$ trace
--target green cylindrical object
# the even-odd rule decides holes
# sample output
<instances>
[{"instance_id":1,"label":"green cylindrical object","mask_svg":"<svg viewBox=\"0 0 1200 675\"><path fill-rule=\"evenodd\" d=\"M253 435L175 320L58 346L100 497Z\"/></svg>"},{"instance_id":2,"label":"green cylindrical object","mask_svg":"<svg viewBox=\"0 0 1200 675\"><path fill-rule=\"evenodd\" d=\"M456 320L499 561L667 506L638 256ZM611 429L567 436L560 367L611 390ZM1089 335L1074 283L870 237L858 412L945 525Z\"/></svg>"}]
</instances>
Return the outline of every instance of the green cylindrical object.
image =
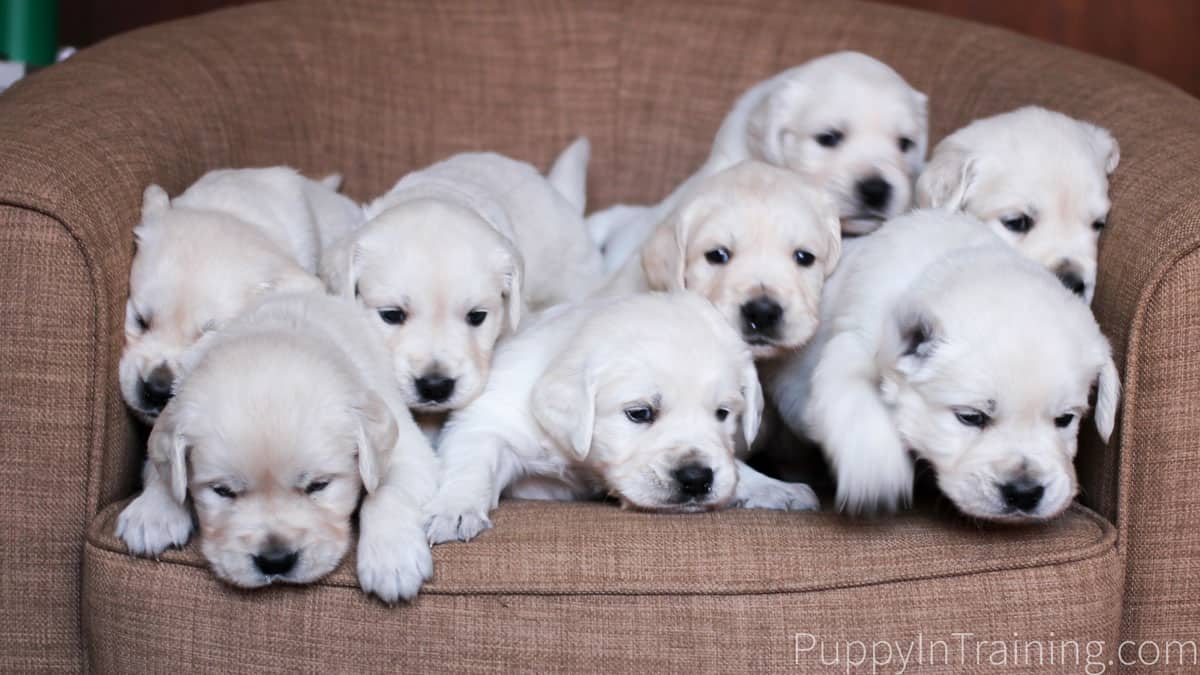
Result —
<instances>
[{"instance_id":1,"label":"green cylindrical object","mask_svg":"<svg viewBox=\"0 0 1200 675\"><path fill-rule=\"evenodd\" d=\"M0 0L0 51L5 59L37 66L51 64L55 61L57 49L58 0Z\"/></svg>"}]
</instances>

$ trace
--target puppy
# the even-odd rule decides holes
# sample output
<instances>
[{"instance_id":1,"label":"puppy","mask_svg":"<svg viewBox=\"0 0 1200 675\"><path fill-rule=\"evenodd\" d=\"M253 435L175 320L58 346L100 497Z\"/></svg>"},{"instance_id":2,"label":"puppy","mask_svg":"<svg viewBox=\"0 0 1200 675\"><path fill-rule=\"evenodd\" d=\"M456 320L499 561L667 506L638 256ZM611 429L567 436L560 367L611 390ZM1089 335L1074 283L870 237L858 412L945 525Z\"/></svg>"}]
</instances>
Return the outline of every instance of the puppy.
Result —
<instances>
[{"instance_id":1,"label":"puppy","mask_svg":"<svg viewBox=\"0 0 1200 675\"><path fill-rule=\"evenodd\" d=\"M336 245L322 261L323 276L334 293L355 299L387 343L406 405L418 414L439 416L464 406L478 395L487 380L493 349L499 337L517 329L526 303L536 309L583 297L601 283L603 262L586 234L582 219L587 143L581 139L566 150L551 172L558 186L528 164L490 153L464 153L404 177L391 191L364 208L369 222Z\"/></svg>"},{"instance_id":2,"label":"puppy","mask_svg":"<svg viewBox=\"0 0 1200 675\"><path fill-rule=\"evenodd\" d=\"M120 389L127 404L145 423L152 423L170 398L180 355L201 336L232 318L263 294L285 291L324 291L315 274L322 245L352 229L362 216L357 204L337 193L338 175L314 182L285 167L259 169L219 170L207 173L173 201L159 185L145 188L141 222L134 230L136 250L132 263L125 324L126 343L119 366Z\"/></svg>"},{"instance_id":3,"label":"puppy","mask_svg":"<svg viewBox=\"0 0 1200 675\"><path fill-rule=\"evenodd\" d=\"M836 52L787 70L752 87L740 97L720 127L709 158L697 173L655 207L621 205L593 214L587 221L594 240L603 247L607 269L618 269L663 218L675 208L700 177L711 175L749 158L798 172L833 195L845 233L862 234L875 229L881 221L906 211L911 201L912 183L922 166L927 144L927 98L887 65L860 52Z\"/></svg>"},{"instance_id":4,"label":"puppy","mask_svg":"<svg viewBox=\"0 0 1200 675\"><path fill-rule=\"evenodd\" d=\"M199 522L202 552L217 576L239 587L309 583L334 570L351 542L351 517L363 488L357 568L362 588L389 602L414 596L433 568L422 526L422 508L432 494L437 469L431 448L396 394L385 348L349 302L318 294L290 294L271 297L198 344L182 359L176 395L166 406L150 436L143 492L121 512L116 532L134 554L152 556L188 540L193 526L187 503L189 494Z\"/></svg>"},{"instance_id":5,"label":"puppy","mask_svg":"<svg viewBox=\"0 0 1200 675\"><path fill-rule=\"evenodd\" d=\"M482 396L451 418L439 449L444 463L442 488L428 509L427 533L433 543L470 539L490 525L487 515L503 493L518 498L573 500L612 495L628 508L680 512L703 511L729 506L798 510L816 509L816 497L806 485L781 483L755 472L738 459L756 435L762 410L761 390L750 354L736 333L705 299L684 292L597 300L548 311L498 349L492 376Z\"/></svg>"},{"instance_id":6,"label":"puppy","mask_svg":"<svg viewBox=\"0 0 1200 675\"><path fill-rule=\"evenodd\" d=\"M1023 254L1051 270L1066 287L1090 303L1094 294L1097 270L1097 243L1109 213L1108 178L1120 161L1119 145L1107 130L1042 108L1029 107L976 121L945 138L935 149L931 160L917 181L917 203L921 206L967 212L988 223L997 234Z\"/></svg>"},{"instance_id":7,"label":"puppy","mask_svg":"<svg viewBox=\"0 0 1200 675\"><path fill-rule=\"evenodd\" d=\"M638 256L631 258L607 285L602 293L616 295L648 291L691 290L707 298L742 335L756 360L778 356L801 347L815 331L821 288L840 257L841 243L838 213L824 192L814 188L799 174L749 159L698 181L695 187L657 228Z\"/></svg>"},{"instance_id":8,"label":"puppy","mask_svg":"<svg viewBox=\"0 0 1200 675\"><path fill-rule=\"evenodd\" d=\"M1106 442L1113 428L1119 394L1119 377L1107 343L1089 310L1042 268L1017 254L972 216L927 210L896 218L875 234L845 244L844 258L826 286L820 326L812 341L767 383L782 417L793 430L820 443L836 474L838 508L853 512L895 508L910 500L913 478L911 453L932 463L941 489L966 515L1003 522L1052 518L1068 506L1077 489L1073 462L1080 421L1087 411L1090 390L1097 385L1095 424Z\"/></svg>"}]
</instances>

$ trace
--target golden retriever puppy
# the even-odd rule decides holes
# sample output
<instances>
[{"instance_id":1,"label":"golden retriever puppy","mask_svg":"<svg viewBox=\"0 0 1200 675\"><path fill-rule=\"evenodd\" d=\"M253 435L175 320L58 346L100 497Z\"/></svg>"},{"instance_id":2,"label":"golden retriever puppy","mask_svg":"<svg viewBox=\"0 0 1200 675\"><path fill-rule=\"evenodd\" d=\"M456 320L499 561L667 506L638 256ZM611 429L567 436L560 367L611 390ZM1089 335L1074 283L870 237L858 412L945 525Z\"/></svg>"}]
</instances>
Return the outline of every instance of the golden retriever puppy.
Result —
<instances>
[{"instance_id":1,"label":"golden retriever puppy","mask_svg":"<svg viewBox=\"0 0 1200 675\"><path fill-rule=\"evenodd\" d=\"M228 321L264 294L287 291L323 291L322 285L315 275L322 246L352 230L362 218L359 206L335 191L341 179L335 175L318 182L306 178L286 166L260 169L217 170L208 173L172 201L157 184L145 188L141 222L134 230L136 250L132 263L125 324L126 343L119 366L120 390L128 406L142 420L151 424L169 400L180 355L201 336Z\"/></svg>"},{"instance_id":2,"label":"golden retriever puppy","mask_svg":"<svg viewBox=\"0 0 1200 675\"><path fill-rule=\"evenodd\" d=\"M121 512L116 533L135 554L149 556L186 542L193 528L188 496L199 522L201 550L217 576L239 587L309 583L334 570L351 543L351 517L365 488L360 517L358 570L361 587L387 601L413 597L433 567L422 525L422 508L432 494L437 469L431 447L398 397L385 348L349 302L319 294L282 294L266 300L199 343L182 359L176 393L156 422L150 438L142 493Z\"/></svg>"},{"instance_id":3,"label":"golden retriever puppy","mask_svg":"<svg viewBox=\"0 0 1200 675\"><path fill-rule=\"evenodd\" d=\"M491 525L487 516L503 494L519 498L570 500L612 495L628 508L675 512L707 511L733 505L754 508L809 510L818 506L809 486L778 482L754 471L739 460L757 433L763 402L754 364L746 345L711 304L696 294L681 292L596 300L546 311L498 349L490 382L481 396L451 417L442 439L443 476L438 494L428 507L427 531L431 541L469 540Z\"/></svg>"},{"instance_id":4,"label":"golden retriever puppy","mask_svg":"<svg viewBox=\"0 0 1200 675\"><path fill-rule=\"evenodd\" d=\"M838 213L826 195L798 174L751 159L703 179L655 231L638 256L630 260L601 292L614 295L648 291L691 290L707 298L741 334L756 359L770 358L798 349L815 331L823 282L835 269L842 249Z\"/></svg>"},{"instance_id":5,"label":"golden retriever puppy","mask_svg":"<svg viewBox=\"0 0 1200 675\"><path fill-rule=\"evenodd\" d=\"M558 186L528 164L490 153L463 153L404 177L393 189L364 208L369 222L335 246L322 262L322 275L333 292L356 301L387 343L405 403L417 414L439 416L473 401L486 383L496 340L517 328L526 304L534 310L585 296L602 281L602 262L582 223L582 200L587 148L583 139L566 150L551 173Z\"/></svg>"},{"instance_id":6,"label":"golden retriever puppy","mask_svg":"<svg viewBox=\"0 0 1200 675\"><path fill-rule=\"evenodd\" d=\"M1002 238L1026 256L1051 270L1069 290L1090 302L1094 294L1097 271L1098 240L1109 213L1108 178L1120 163L1119 144L1106 129L1039 107L1031 106L973 122L948 136L935 149L929 163L917 181L917 202L920 206L967 212L985 222Z\"/></svg>"}]
</instances>

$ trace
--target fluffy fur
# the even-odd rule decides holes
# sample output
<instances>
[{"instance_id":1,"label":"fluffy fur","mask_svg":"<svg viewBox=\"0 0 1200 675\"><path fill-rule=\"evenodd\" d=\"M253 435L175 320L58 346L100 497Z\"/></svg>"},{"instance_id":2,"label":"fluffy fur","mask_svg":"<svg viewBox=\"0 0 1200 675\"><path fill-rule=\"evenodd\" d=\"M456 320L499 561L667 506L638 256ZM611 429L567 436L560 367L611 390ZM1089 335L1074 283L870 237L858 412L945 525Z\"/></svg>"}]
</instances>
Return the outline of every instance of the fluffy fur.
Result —
<instances>
[{"instance_id":1,"label":"fluffy fur","mask_svg":"<svg viewBox=\"0 0 1200 675\"><path fill-rule=\"evenodd\" d=\"M917 202L920 206L967 212L989 224L996 233L1024 255L1048 268L1070 289L1090 302L1095 292L1098 239L1109 215L1108 177L1117 167L1120 157L1118 143L1106 129L1038 107L1026 107L1008 113L978 120L946 137L937 147L917 183Z\"/></svg>"},{"instance_id":2,"label":"fluffy fur","mask_svg":"<svg viewBox=\"0 0 1200 675\"><path fill-rule=\"evenodd\" d=\"M911 452L933 464L941 490L967 515L994 520L1049 519L1068 506L1077 489L1073 460L1080 421L1087 411L1090 389L1097 387L1095 422L1104 440L1112 433L1120 383L1107 343L1090 312L1042 268L1016 253L973 217L936 211L918 211L890 222L877 233L846 244L843 260L825 288L820 327L810 344L767 384L783 418L793 430L820 442L836 473L838 508L854 512L894 508L910 500L913 477Z\"/></svg>"},{"instance_id":3,"label":"fluffy fur","mask_svg":"<svg viewBox=\"0 0 1200 675\"><path fill-rule=\"evenodd\" d=\"M187 541L193 526L187 503L195 505L203 553L217 576L240 587L257 587L273 583L308 583L335 569L351 542L350 518L364 486L368 494L361 505L357 571L362 588L388 601L413 597L432 571L432 560L422 527L422 508L432 494L437 471L432 449L399 399L385 348L349 302L317 294L290 295L272 296L218 332L200 341L181 363L178 390L155 425L149 441L143 492L119 515L117 534L134 554L152 556Z\"/></svg>"}]
</instances>

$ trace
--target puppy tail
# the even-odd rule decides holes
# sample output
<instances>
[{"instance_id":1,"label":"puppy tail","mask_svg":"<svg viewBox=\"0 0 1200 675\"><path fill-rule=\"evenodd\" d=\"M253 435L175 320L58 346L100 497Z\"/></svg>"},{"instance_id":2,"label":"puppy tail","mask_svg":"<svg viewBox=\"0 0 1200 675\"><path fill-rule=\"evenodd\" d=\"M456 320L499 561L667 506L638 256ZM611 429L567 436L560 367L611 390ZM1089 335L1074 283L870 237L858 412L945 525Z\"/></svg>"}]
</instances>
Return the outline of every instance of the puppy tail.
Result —
<instances>
[{"instance_id":1,"label":"puppy tail","mask_svg":"<svg viewBox=\"0 0 1200 675\"><path fill-rule=\"evenodd\" d=\"M590 141L585 137L579 137L560 154L548 172L547 177L552 186L575 208L579 215L583 216L586 206L586 188L587 168L590 158Z\"/></svg>"},{"instance_id":2,"label":"puppy tail","mask_svg":"<svg viewBox=\"0 0 1200 675\"><path fill-rule=\"evenodd\" d=\"M339 190L343 181L343 176L339 173L333 173L323 177L319 181L320 184L329 189L335 191Z\"/></svg>"}]
</instances>

